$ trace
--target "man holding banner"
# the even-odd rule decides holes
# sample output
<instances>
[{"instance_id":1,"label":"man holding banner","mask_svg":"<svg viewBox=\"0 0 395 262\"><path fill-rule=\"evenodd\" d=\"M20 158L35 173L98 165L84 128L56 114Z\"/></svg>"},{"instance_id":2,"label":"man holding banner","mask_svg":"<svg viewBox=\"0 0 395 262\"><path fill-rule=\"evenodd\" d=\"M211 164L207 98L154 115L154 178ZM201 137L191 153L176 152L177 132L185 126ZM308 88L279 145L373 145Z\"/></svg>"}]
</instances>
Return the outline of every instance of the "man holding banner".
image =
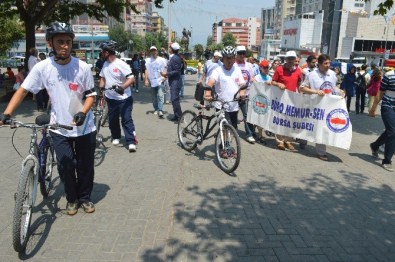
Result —
<instances>
[{"instance_id":1,"label":"man holding banner","mask_svg":"<svg viewBox=\"0 0 395 262\"><path fill-rule=\"evenodd\" d=\"M322 96L329 94L336 95L340 95L344 98L344 92L336 87L337 78L335 72L329 69L330 65L330 57L322 53L318 58L318 68L314 70L307 75L300 88L300 90L305 94L316 94ZM326 154L326 145L317 143L316 146L316 150L318 158L324 161L328 161L328 158Z\"/></svg>"},{"instance_id":2,"label":"man holding banner","mask_svg":"<svg viewBox=\"0 0 395 262\"><path fill-rule=\"evenodd\" d=\"M282 90L286 90L294 92L297 92L299 86L302 80L302 74L301 69L297 66L295 66L295 62L297 58L296 51L288 51L285 57L285 61L284 65L277 67L272 79L272 85L276 86ZM294 146L291 144L292 138L276 134L277 148L281 150L285 150L285 144L290 151L295 150Z\"/></svg>"}]
</instances>

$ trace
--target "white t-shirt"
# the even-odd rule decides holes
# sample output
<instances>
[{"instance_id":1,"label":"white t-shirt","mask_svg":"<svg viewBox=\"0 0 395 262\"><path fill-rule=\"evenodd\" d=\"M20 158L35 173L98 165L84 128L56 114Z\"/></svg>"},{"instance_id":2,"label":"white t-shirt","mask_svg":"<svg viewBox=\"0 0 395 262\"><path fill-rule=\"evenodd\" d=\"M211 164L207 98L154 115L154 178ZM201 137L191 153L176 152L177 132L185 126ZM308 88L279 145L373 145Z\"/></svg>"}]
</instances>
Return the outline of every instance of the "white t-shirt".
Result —
<instances>
[{"instance_id":1,"label":"white t-shirt","mask_svg":"<svg viewBox=\"0 0 395 262\"><path fill-rule=\"evenodd\" d=\"M114 85L122 86L126 82L126 78L133 77L132 72L129 65L120 59L116 58L113 62L109 63L107 60L103 65L103 67L100 73L100 76L105 78L105 89L109 89ZM131 96L131 92L130 88L126 88L123 95L118 94L115 90L109 90L105 92L105 96L110 99L117 100L123 100Z\"/></svg>"},{"instance_id":2,"label":"white t-shirt","mask_svg":"<svg viewBox=\"0 0 395 262\"><path fill-rule=\"evenodd\" d=\"M336 73L330 69L324 74L321 73L317 67L316 69L309 73L306 77L301 86L305 86L311 88L309 89L318 90L322 90L326 94L340 95L342 93L336 87L337 80Z\"/></svg>"},{"instance_id":3,"label":"white t-shirt","mask_svg":"<svg viewBox=\"0 0 395 262\"><path fill-rule=\"evenodd\" d=\"M23 88L35 94L41 90L46 89L51 99L51 119L50 123L57 123L71 126L75 114L81 111L83 104L82 100L85 92L94 88L93 76L89 66L84 62L72 56L71 61L65 65L60 65L54 61L54 57L51 57L36 64L32 69L22 84ZM93 119L92 111L90 110L83 125L79 126L74 126L73 130L58 129L51 131L67 137L75 137L88 134L96 130ZM88 95L97 95L94 92Z\"/></svg>"},{"instance_id":4,"label":"white t-shirt","mask_svg":"<svg viewBox=\"0 0 395 262\"><path fill-rule=\"evenodd\" d=\"M241 70L243 74L244 79L247 84L246 95L248 95L251 84L255 76L254 69L252 64L248 62L240 63L235 62L235 66L239 67Z\"/></svg>"},{"instance_id":5,"label":"white t-shirt","mask_svg":"<svg viewBox=\"0 0 395 262\"><path fill-rule=\"evenodd\" d=\"M29 55L28 63L28 67L29 73L35 65L39 62L38 58L32 55L30 57Z\"/></svg>"},{"instance_id":6,"label":"white t-shirt","mask_svg":"<svg viewBox=\"0 0 395 262\"><path fill-rule=\"evenodd\" d=\"M162 84L162 82L166 79L162 77L160 73L162 72L166 72L167 67L167 63L168 61L164 58L158 56L157 58L150 57L146 59L146 68L148 71L148 76L151 87L156 87Z\"/></svg>"},{"instance_id":7,"label":"white t-shirt","mask_svg":"<svg viewBox=\"0 0 395 262\"><path fill-rule=\"evenodd\" d=\"M213 59L207 60L203 67L203 71L205 74L205 83L207 84L210 77L213 71L218 67L222 66L222 62L219 60L216 62L213 61Z\"/></svg>"},{"instance_id":8,"label":"white t-shirt","mask_svg":"<svg viewBox=\"0 0 395 262\"><path fill-rule=\"evenodd\" d=\"M218 99L222 101L232 101L236 92L239 90L239 86L244 85L245 81L242 73L239 67L233 66L230 70L226 70L223 66L217 68L211 73L210 79L213 79L215 82L215 90L218 96ZM238 111L239 107L237 101L228 104L229 106L225 111L230 112ZM221 108L221 103L217 101L218 102L214 102L214 106L219 109Z\"/></svg>"},{"instance_id":9,"label":"white t-shirt","mask_svg":"<svg viewBox=\"0 0 395 262\"><path fill-rule=\"evenodd\" d=\"M260 82L265 83L272 81L272 77L271 76L267 74L268 75L264 75L260 73L256 75L255 76L254 78L256 82Z\"/></svg>"}]
</instances>

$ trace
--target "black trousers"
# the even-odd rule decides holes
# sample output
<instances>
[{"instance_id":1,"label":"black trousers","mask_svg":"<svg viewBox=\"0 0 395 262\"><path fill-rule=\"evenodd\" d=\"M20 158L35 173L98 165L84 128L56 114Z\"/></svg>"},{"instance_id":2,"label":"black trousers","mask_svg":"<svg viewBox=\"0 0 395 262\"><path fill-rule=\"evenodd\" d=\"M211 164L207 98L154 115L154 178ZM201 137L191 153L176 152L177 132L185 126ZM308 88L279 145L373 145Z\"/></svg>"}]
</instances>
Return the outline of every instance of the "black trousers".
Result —
<instances>
[{"instance_id":1,"label":"black trousers","mask_svg":"<svg viewBox=\"0 0 395 262\"><path fill-rule=\"evenodd\" d=\"M96 144L96 131L79 137L68 137L51 132L51 136L56 154L58 171L59 175L63 178L65 194L68 202L81 202L79 203L90 201L91 193L93 188L94 174L94 155Z\"/></svg>"},{"instance_id":2,"label":"black trousers","mask_svg":"<svg viewBox=\"0 0 395 262\"><path fill-rule=\"evenodd\" d=\"M363 113L364 111L365 105L366 89L358 88L357 86L356 91L356 100L355 109L356 113Z\"/></svg>"}]
</instances>

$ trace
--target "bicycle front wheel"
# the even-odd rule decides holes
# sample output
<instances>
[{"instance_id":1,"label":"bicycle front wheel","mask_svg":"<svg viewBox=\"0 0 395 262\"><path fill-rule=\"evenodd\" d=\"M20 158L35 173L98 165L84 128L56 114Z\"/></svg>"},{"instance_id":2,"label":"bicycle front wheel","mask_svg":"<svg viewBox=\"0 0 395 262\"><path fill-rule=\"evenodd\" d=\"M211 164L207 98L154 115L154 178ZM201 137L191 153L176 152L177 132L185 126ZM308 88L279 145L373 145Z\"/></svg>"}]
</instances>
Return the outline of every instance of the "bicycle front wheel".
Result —
<instances>
[{"instance_id":1,"label":"bicycle front wheel","mask_svg":"<svg viewBox=\"0 0 395 262\"><path fill-rule=\"evenodd\" d=\"M40 191L43 196L43 197L47 197L52 187L52 176L54 164L55 163L54 156L54 149L48 145L45 149L44 155L45 159L45 161L41 167L41 176L39 180L40 186Z\"/></svg>"},{"instance_id":2,"label":"bicycle front wheel","mask_svg":"<svg viewBox=\"0 0 395 262\"><path fill-rule=\"evenodd\" d=\"M34 163L29 160L23 168L21 173L17 191L16 196L14 212L13 217L13 247L16 252L22 252L25 250L28 238L29 229L31 221L32 211L35 196L34 179Z\"/></svg>"},{"instance_id":3,"label":"bicycle front wheel","mask_svg":"<svg viewBox=\"0 0 395 262\"><path fill-rule=\"evenodd\" d=\"M201 125L201 123L196 117L196 113L193 112L189 110L185 110L187 111L184 111L179 120L178 125L178 138L180 143L182 147L183 148L188 151L191 151L196 148L197 144L198 135L200 134L199 129L199 125Z\"/></svg>"},{"instance_id":4,"label":"bicycle front wheel","mask_svg":"<svg viewBox=\"0 0 395 262\"><path fill-rule=\"evenodd\" d=\"M215 150L216 158L218 162L220 169L229 174L236 170L240 162L241 156L241 149L240 140L238 134L234 127L227 123L223 123L222 128L222 135L219 129L215 138Z\"/></svg>"}]
</instances>

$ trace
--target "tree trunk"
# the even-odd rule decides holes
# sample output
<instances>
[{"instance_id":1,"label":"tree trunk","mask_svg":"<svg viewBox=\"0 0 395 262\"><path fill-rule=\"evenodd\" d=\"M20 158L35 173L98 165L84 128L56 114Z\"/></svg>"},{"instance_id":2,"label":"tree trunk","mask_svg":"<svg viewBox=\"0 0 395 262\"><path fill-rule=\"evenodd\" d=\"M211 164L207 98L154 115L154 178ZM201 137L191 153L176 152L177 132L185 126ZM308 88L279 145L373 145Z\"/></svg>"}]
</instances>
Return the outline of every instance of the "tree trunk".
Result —
<instances>
[{"instance_id":1,"label":"tree trunk","mask_svg":"<svg viewBox=\"0 0 395 262\"><path fill-rule=\"evenodd\" d=\"M35 22L31 21L25 21L25 27L26 43L26 47L25 64L25 68L27 73L28 71L28 62L27 64L30 55L29 53L29 49L36 46L35 29Z\"/></svg>"}]
</instances>

